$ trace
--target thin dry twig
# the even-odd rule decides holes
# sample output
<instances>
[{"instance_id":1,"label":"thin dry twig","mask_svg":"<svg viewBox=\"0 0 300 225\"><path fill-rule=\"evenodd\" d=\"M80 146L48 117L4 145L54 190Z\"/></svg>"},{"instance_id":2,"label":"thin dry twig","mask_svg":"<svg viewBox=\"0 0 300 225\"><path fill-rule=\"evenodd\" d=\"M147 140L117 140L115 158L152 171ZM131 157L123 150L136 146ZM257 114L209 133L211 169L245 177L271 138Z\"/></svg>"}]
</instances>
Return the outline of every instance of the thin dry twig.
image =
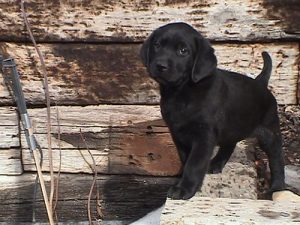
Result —
<instances>
[{"instance_id":1,"label":"thin dry twig","mask_svg":"<svg viewBox=\"0 0 300 225\"><path fill-rule=\"evenodd\" d=\"M37 189L39 182L39 178L37 174L36 177L34 185L33 197L32 212L33 216L32 214L32 221L35 222L36 222L36 203ZM43 165L43 152L40 146L37 141L35 141L37 145L37 149L38 149L40 156L40 160L39 162L41 169Z\"/></svg>"},{"instance_id":2,"label":"thin dry twig","mask_svg":"<svg viewBox=\"0 0 300 225\"><path fill-rule=\"evenodd\" d=\"M91 199L94 188L95 186L96 188L97 189L97 182L96 184L97 179L97 175L96 162L91 152L83 135L81 129L80 130L80 134L81 138L84 143L86 148L92 159L93 165L90 164L85 158L81 152L81 154L91 169L93 173L94 174L93 179L89 193L88 198L88 214L89 224L92 225L93 223L92 224L91 206ZM97 191L97 201L99 196L98 189Z\"/></svg>"},{"instance_id":3,"label":"thin dry twig","mask_svg":"<svg viewBox=\"0 0 300 225\"><path fill-rule=\"evenodd\" d=\"M53 210L57 218L57 216L56 209L58 201L59 188L59 184L61 171L61 161L62 157L61 150L61 135L60 122L60 118L59 111L56 105L57 124L58 130L58 138L59 156L59 166L56 180L55 195L54 201Z\"/></svg>"},{"instance_id":4,"label":"thin dry twig","mask_svg":"<svg viewBox=\"0 0 300 225\"><path fill-rule=\"evenodd\" d=\"M29 34L31 40L39 57L42 67L43 74L44 78L44 84L46 100L47 108L47 129L48 149L49 159L50 165L51 183L50 198L49 202L45 202L46 205L50 204L49 205L49 209L47 209L48 213L52 215L49 215L49 220L50 224L54 224L53 219L53 213L52 209L53 197L54 190L53 171L52 155L51 142L51 131L50 110L50 101L48 83L47 73L45 65L44 59L38 47L37 46L36 42L31 30L30 24L29 24L25 10L24 4L25 0L21 0L21 10L27 30ZM36 156L36 152L32 152L35 154Z\"/></svg>"}]
</instances>

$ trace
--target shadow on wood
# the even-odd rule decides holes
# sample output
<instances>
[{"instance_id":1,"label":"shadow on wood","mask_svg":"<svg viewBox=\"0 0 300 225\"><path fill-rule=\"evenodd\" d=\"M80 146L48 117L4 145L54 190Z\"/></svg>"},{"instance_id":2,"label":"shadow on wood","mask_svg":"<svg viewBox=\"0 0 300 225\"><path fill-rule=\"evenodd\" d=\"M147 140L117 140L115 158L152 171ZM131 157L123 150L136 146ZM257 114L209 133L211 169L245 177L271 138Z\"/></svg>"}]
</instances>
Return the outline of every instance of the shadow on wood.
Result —
<instances>
[{"instance_id":1,"label":"shadow on wood","mask_svg":"<svg viewBox=\"0 0 300 225\"><path fill-rule=\"evenodd\" d=\"M133 220L138 218L164 203L168 188L175 182L175 178L164 178L143 176L99 175L97 179L97 184L100 195L99 205L97 203L94 191L91 203L93 219L100 219L96 209L99 207L104 216L104 219ZM16 177L8 176L0 176L1 182L0 191L1 204L4 210L0 210L0 222L31 222L33 210L33 195L35 175L27 173ZM87 221L87 202L89 190L93 179L92 175L75 174L71 175L61 174L59 193L59 199L57 207L57 211L58 221L62 222L67 221ZM47 222L47 216L44 204L40 190L38 188L37 198L34 208L37 222ZM45 174L44 177L46 181L47 188L49 188L49 175Z\"/></svg>"}]
</instances>

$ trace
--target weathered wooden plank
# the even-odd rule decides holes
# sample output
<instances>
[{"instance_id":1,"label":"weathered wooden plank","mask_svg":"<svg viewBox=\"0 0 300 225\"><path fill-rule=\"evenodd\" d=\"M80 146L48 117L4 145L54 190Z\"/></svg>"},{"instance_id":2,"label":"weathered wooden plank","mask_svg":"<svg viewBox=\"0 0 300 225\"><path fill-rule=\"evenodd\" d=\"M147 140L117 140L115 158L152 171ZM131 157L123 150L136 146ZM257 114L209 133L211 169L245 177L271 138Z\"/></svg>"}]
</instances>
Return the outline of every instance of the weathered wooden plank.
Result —
<instances>
[{"instance_id":1,"label":"weathered wooden plank","mask_svg":"<svg viewBox=\"0 0 300 225\"><path fill-rule=\"evenodd\" d=\"M0 149L0 175L15 175L22 174L23 170L21 162L21 150L20 148L18 149Z\"/></svg>"},{"instance_id":2,"label":"weathered wooden plank","mask_svg":"<svg viewBox=\"0 0 300 225\"><path fill-rule=\"evenodd\" d=\"M100 195L100 205L96 203L96 191L92 196L92 211L93 219L99 218L96 208L100 209L105 219L137 219L153 209L162 205L165 200L167 190L174 182L175 178L165 178L134 176L122 176L112 175L110 176L98 176L97 181L97 189ZM24 174L20 176L0 176L0 192L1 206L6 210L0 210L0 222L31 222L33 210L33 197L35 178L35 174ZM67 221L80 221L87 220L87 201L90 187L93 177L90 175L71 175L61 174L59 188L59 199L57 207L57 211L58 221L62 222ZM47 216L41 194L39 188L38 189L35 207L36 222L43 222L47 221ZM50 175L44 175L47 188L49 188Z\"/></svg>"},{"instance_id":3,"label":"weathered wooden plank","mask_svg":"<svg viewBox=\"0 0 300 225\"><path fill-rule=\"evenodd\" d=\"M144 68L141 63L139 57L139 45L73 45L75 44L59 45L40 45L39 47L44 54L49 74L50 94L51 99L58 104L64 104L81 105L105 103L157 103L158 99L158 94L155 83L149 79ZM35 51L32 46L3 43L0 46L1 52L4 52L6 56L10 55L16 59L22 82L26 98L29 104L44 104L44 97L42 85L42 77L40 65ZM3 80L0 80L1 85L0 100L3 104L11 104L11 99L3 84ZM8 75L4 77L8 80Z\"/></svg>"},{"instance_id":4,"label":"weathered wooden plank","mask_svg":"<svg viewBox=\"0 0 300 225\"><path fill-rule=\"evenodd\" d=\"M257 201L253 200L246 200L219 198L220 199L212 198L203 198L195 197L187 201L177 200L167 200L161 218L161 225L189 225L191 224L196 225L227 224L225 225L246 224L250 224L257 225L266 224L287 225L300 223L300 213L299 215L300 205L298 202L285 201L281 202L277 202L262 200Z\"/></svg>"},{"instance_id":5,"label":"weathered wooden plank","mask_svg":"<svg viewBox=\"0 0 300 225\"><path fill-rule=\"evenodd\" d=\"M14 108L4 107L0 107L0 165L0 175L4 174L8 175L12 175L21 174L23 170L21 163L21 156L20 139L18 123L18 117L16 112Z\"/></svg>"},{"instance_id":6,"label":"weathered wooden plank","mask_svg":"<svg viewBox=\"0 0 300 225\"><path fill-rule=\"evenodd\" d=\"M159 101L159 92L156 83L149 78L139 59L139 51L140 45L123 45L115 44L111 45L55 44L43 44L39 46L46 59L47 69L49 73L50 91L51 100L59 105L83 105L104 103L123 104L157 104ZM280 104L293 104L297 103L296 96L297 82L299 70L298 66L299 50L299 43L279 43L275 44L214 44L218 58L220 68L225 68L240 72L244 74L258 74L262 66L261 51L266 50L271 54L273 59L273 72L270 83L270 88L276 96ZM32 105L37 105L44 104L44 95L42 85L42 76L39 62L33 47L29 45L6 43L0 43L0 50L7 56L11 56L15 58L18 65L25 94L28 103ZM3 81L3 77L0 76L0 104L11 105L12 100ZM4 78L8 79L8 74Z\"/></svg>"},{"instance_id":7,"label":"weathered wooden plank","mask_svg":"<svg viewBox=\"0 0 300 225\"><path fill-rule=\"evenodd\" d=\"M297 92L297 96L298 104L300 104L300 62L298 65L298 72L299 70L298 77L298 81ZM299 46L299 52L300 50L300 44Z\"/></svg>"},{"instance_id":8,"label":"weathered wooden plank","mask_svg":"<svg viewBox=\"0 0 300 225\"><path fill-rule=\"evenodd\" d=\"M0 141L1 139L0 148L18 147L19 145L19 139L18 132L19 134L18 127L18 126L11 125L13 126L7 125L1 125L0 128ZM17 117L13 118L13 119L17 121ZM2 120L1 121L2 123Z\"/></svg>"},{"instance_id":9,"label":"weathered wooden plank","mask_svg":"<svg viewBox=\"0 0 300 225\"><path fill-rule=\"evenodd\" d=\"M72 173L92 173L89 164L92 164L92 159L87 150L84 142L81 138L80 131L85 139L87 145L95 159L98 172L108 174L137 174L166 176L175 175L179 172L180 168L177 152L174 146L167 129L161 119L159 106L101 105L97 106L77 107L78 106L69 107L58 107L60 118L60 129L61 133L60 144L62 160L62 171ZM44 159L43 170L48 171L47 141L46 134L46 109L30 109L29 113L31 117L36 137L44 153ZM52 107L52 137L54 165L55 170L58 170L60 158L58 131L56 116L56 110ZM24 134L21 135L22 151L22 158L25 171L36 171L34 162L29 152Z\"/></svg>"},{"instance_id":10,"label":"weathered wooden plank","mask_svg":"<svg viewBox=\"0 0 300 225\"><path fill-rule=\"evenodd\" d=\"M42 41L112 41L139 41L144 39L152 30L165 23L177 21L185 21L200 29L211 40L240 40L244 41L284 39L291 38L299 38L300 27L298 22L300 18L298 11L300 7L300 2L291 0L283 1L250 0L202 1L193 0L185 1L171 1L167 0L149 1L132 1L126 0L121 2L115 1L94 0L88 1L51 1L31 0L26 2L26 8L28 16L37 40ZM24 26L19 4L12 0L0 2L0 16L2 23L0 30L0 40L28 40Z\"/></svg>"},{"instance_id":11,"label":"weathered wooden plank","mask_svg":"<svg viewBox=\"0 0 300 225\"><path fill-rule=\"evenodd\" d=\"M5 149L9 148L20 147L19 137L18 118L17 114L15 110L15 109L7 107L0 107L0 141L0 152L3 147Z\"/></svg>"},{"instance_id":12,"label":"weathered wooden plank","mask_svg":"<svg viewBox=\"0 0 300 225\"><path fill-rule=\"evenodd\" d=\"M130 127L117 119L113 119L105 124L111 124L110 133L102 133L105 129L105 125L89 127L88 126L82 127L87 131L82 133L85 137L86 141L95 160L98 172L104 174L136 174L145 175L168 176L178 175L180 169L180 165L175 148L167 131L168 130L160 120L152 124L153 121L141 123L136 123L136 119L131 116L131 123ZM137 107L129 106L102 106L94 107L59 107L65 115L61 123L65 133L61 135L61 152L62 158L61 162L62 172L73 173L92 173L87 161L92 165L92 158L86 150L79 132L67 125L73 123L75 128L83 124L85 119L84 115L87 111L90 115L98 113L100 115L103 108L103 117L109 114L109 109L115 116L122 109L122 114L125 121L132 115L137 112L136 118L141 119L153 116L155 112L159 113L158 106L141 106ZM253 158L249 159L254 151L252 142L246 142L238 143L234 153L224 169L222 174L207 175L202 186L200 195L205 196L243 198L249 198L256 199L256 171ZM40 118L45 112L35 109L33 113L33 119L37 118L39 122L35 123L37 128L40 133L36 136L41 146L44 153L44 158L43 171L49 171L48 162L45 124ZM26 144L23 139L23 162L25 171L34 171L36 170L31 156L26 148ZM52 140L53 146L54 170L58 170L60 159L59 155L56 131L54 126ZM95 116L94 119L104 125L105 119ZM70 118L75 114L72 109L79 115L75 120ZM151 109L154 111L148 114L143 113ZM88 132L89 129L93 129L93 132ZM67 111L70 117L66 116Z\"/></svg>"},{"instance_id":13,"label":"weathered wooden plank","mask_svg":"<svg viewBox=\"0 0 300 225\"><path fill-rule=\"evenodd\" d=\"M95 221L92 222L92 225L97 225L101 222L101 225L126 225L131 222L130 221L118 220L110 220L102 221L95 220ZM50 223L48 222L0 222L0 225L47 225ZM90 221L84 220L86 221L74 221L58 222L58 224L56 225L91 225L89 222Z\"/></svg>"},{"instance_id":14,"label":"weathered wooden plank","mask_svg":"<svg viewBox=\"0 0 300 225\"><path fill-rule=\"evenodd\" d=\"M60 152L61 154L61 171L68 173L92 173L89 164L92 164L92 159L87 150L80 136L80 129L95 160L97 172L103 174L131 174L165 176L173 176L179 174L181 166L176 150L168 132L167 128L161 120L159 106L132 106L128 105L124 106L101 105L97 106L77 107L78 106L69 107L58 107L60 117L61 139L61 153L59 150L59 143L56 122L56 110L52 109L52 119L53 123L52 132L52 140L54 168L57 172L60 164ZM245 152L249 153L253 151L253 145L245 144L238 144L235 153L224 170L224 174L206 176L201 195L206 195L220 197L239 197L256 198L256 173L253 161L248 159ZM46 132L46 109L33 109L28 111L32 118L37 140L38 140L44 154L43 171L49 171L49 167ZM25 171L36 171L35 164L29 151L23 133L21 137L22 147L22 160ZM239 180L238 184L235 180Z\"/></svg>"},{"instance_id":15,"label":"weathered wooden plank","mask_svg":"<svg viewBox=\"0 0 300 225\"><path fill-rule=\"evenodd\" d=\"M266 45L262 44L248 45L242 46L237 44L229 45L229 49L226 45L217 45L216 52L219 57L220 67L245 74L248 74L254 76L258 75L263 63L261 55L261 51L267 51L271 54L273 64L272 73L269 84L269 88L275 96L279 104L297 104L297 82L299 71L299 43L291 43L291 45L282 45L270 44Z\"/></svg>"}]
</instances>

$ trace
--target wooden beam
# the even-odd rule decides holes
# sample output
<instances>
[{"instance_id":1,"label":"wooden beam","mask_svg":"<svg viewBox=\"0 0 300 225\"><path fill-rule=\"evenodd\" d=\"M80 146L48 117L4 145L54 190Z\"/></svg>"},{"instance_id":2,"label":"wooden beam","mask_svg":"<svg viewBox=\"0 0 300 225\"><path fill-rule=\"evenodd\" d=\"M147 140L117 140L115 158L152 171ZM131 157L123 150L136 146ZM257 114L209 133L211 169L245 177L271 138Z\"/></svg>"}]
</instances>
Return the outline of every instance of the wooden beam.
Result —
<instances>
[{"instance_id":1,"label":"wooden beam","mask_svg":"<svg viewBox=\"0 0 300 225\"><path fill-rule=\"evenodd\" d=\"M28 16L37 40L42 41L79 41L83 42L124 41L141 41L159 26L176 21L185 21L196 27L207 37L212 40L234 40L243 41L289 39L294 38L299 40L299 2L290 0L284 2L277 0L272 1L254 0L246 0L209 1L199 2L198 0L180 1L165 0L134 2L127 0L120 2L94 0L86 2L62 1L46 1L30 0L25 3ZM20 41L29 40L24 27L19 5L16 1L8 0L0 4L2 25L0 29L0 40Z\"/></svg>"},{"instance_id":2,"label":"wooden beam","mask_svg":"<svg viewBox=\"0 0 300 225\"><path fill-rule=\"evenodd\" d=\"M108 175L98 174L97 183L97 188L100 197L97 203L95 190L92 196L92 209L93 219L99 218L99 209L105 220L130 220L139 218L163 204L165 199L168 188L176 182L177 178L163 177L124 175ZM253 146L246 143L239 143L235 152L221 174L206 175L202 188L196 195L197 196L244 198L256 198L256 174L254 166L254 162L248 159L247 154L252 151ZM0 176L0 196L2 206L7 210L0 212L0 221L11 222L27 222L32 221L33 203L33 195L35 179L35 174L27 172L20 176ZM60 222L69 221L82 221L87 219L87 198L90 186L92 182L92 175L86 174L66 174L62 173L60 178L57 214ZM37 220L42 222L47 220L45 209L39 187L35 207ZM47 188L49 188L49 173L43 173ZM68 159L75 164L77 163L74 159Z\"/></svg>"},{"instance_id":3,"label":"wooden beam","mask_svg":"<svg viewBox=\"0 0 300 225\"><path fill-rule=\"evenodd\" d=\"M17 149L0 149L0 175L17 175L22 174L23 170L23 168L21 162L21 149L19 148Z\"/></svg>"},{"instance_id":4,"label":"wooden beam","mask_svg":"<svg viewBox=\"0 0 300 225\"><path fill-rule=\"evenodd\" d=\"M101 174L130 174L160 176L175 176L179 174L181 169L181 164L174 145L167 128L161 119L159 106L133 106L129 105L125 106L99 105L101 106L76 107L57 107L60 115L61 133L61 151L59 151L58 129L56 124L56 110L52 107L52 140L54 167L55 171L58 171L61 152L61 171L67 173L92 173L89 164L92 165L92 158L80 136L80 128L96 164L97 172ZM210 175L206 176L202 189L202 194L210 196L221 197L235 197L256 198L256 172L254 164L254 159L249 159L253 151L253 142L247 142L245 143L238 143L234 153L224 170L224 174ZM47 173L49 170L46 128L46 109L31 109L29 112L32 118L35 134L44 154L43 169ZM34 163L27 147L24 135L21 135L22 151L22 160L25 172L32 172L36 171Z\"/></svg>"},{"instance_id":5,"label":"wooden beam","mask_svg":"<svg viewBox=\"0 0 300 225\"><path fill-rule=\"evenodd\" d=\"M203 198L195 197L187 201L177 200L167 200L164 211L163 211L160 224L165 225L175 224L186 225L190 224L199 225L224 224L228 225L241 224L248 224L259 225L264 224L285 225L296 224L300 223L300 213L299 215L300 206L298 202L285 201L281 202L277 202L262 200L237 199L215 198Z\"/></svg>"},{"instance_id":6,"label":"wooden beam","mask_svg":"<svg viewBox=\"0 0 300 225\"><path fill-rule=\"evenodd\" d=\"M56 118L56 109L52 107L52 136L54 164L55 170L58 170L60 159L60 152L62 156L62 171L70 173L92 173L89 164L92 164L92 159L87 150L87 145L96 161L97 169L98 173L113 174L135 174L165 176L177 175L181 167L177 153L170 136L167 128L161 119L159 106L101 105L97 106L77 107L78 106L69 107L58 107L60 118L60 124L61 136L60 140L61 152L59 146L58 130ZM46 129L46 113L45 109L32 109L28 111L31 117L36 137L44 153L44 158L43 171L49 171L48 165ZM35 171L34 162L29 152L24 134L22 133L21 137L22 149L22 158L25 171ZM86 146L81 137L80 131L86 140Z\"/></svg>"},{"instance_id":7,"label":"wooden beam","mask_svg":"<svg viewBox=\"0 0 300 225\"><path fill-rule=\"evenodd\" d=\"M97 207L102 212L105 220L114 219L126 220L129 219L136 219L144 215L155 208L161 206L165 201L167 189L174 183L175 178L165 178L134 176L119 176L115 175L105 176L102 175L97 177L97 186L100 196L99 202L97 203L95 190L92 196L92 211L93 219L98 219ZM20 176L0 176L0 193L1 205L6 210L0 210L0 222L31 222L33 210L35 209L36 222L47 222L47 217L41 193L38 187L35 206L33 209L33 197L35 178L35 174L24 174ZM71 175L61 174L59 188L59 199L57 207L58 222L73 221L82 221L87 220L87 201L90 187L93 178L92 175ZM49 187L49 175L45 174L44 176L47 188Z\"/></svg>"},{"instance_id":8,"label":"wooden beam","mask_svg":"<svg viewBox=\"0 0 300 225\"><path fill-rule=\"evenodd\" d=\"M21 154L20 139L19 128L18 124L19 122L17 114L15 109L7 107L0 107L0 163L0 175L14 175L21 174L23 170L21 163Z\"/></svg>"},{"instance_id":9,"label":"wooden beam","mask_svg":"<svg viewBox=\"0 0 300 225\"><path fill-rule=\"evenodd\" d=\"M219 45L216 46L216 51L219 61L219 67L244 74L252 75L253 78L260 73L263 63L260 52L265 51L269 52L272 58L272 73L268 87L276 97L278 104L296 104L297 102L296 96L298 73L299 73L298 64L298 58L300 55L298 45L298 43L291 43L282 45L272 44L259 44L241 45L237 44Z\"/></svg>"},{"instance_id":10,"label":"wooden beam","mask_svg":"<svg viewBox=\"0 0 300 225\"><path fill-rule=\"evenodd\" d=\"M146 71L139 58L139 53L140 45L131 44L127 45L114 44L110 45L72 44L42 44L38 46L45 55L46 64L49 75L50 95L53 103L60 105L84 105L104 103L123 104L157 104L160 98L157 84L149 78ZM219 67L242 73L255 75L259 74L263 64L261 56L261 51L267 51L271 54L273 61L273 72L269 86L275 95L280 104L297 104L296 94L297 90L299 47L298 43L279 43L277 44L215 44L216 54L218 58ZM42 86L42 76L39 62L34 49L32 46L23 44L0 43L0 48L6 57L10 56L16 59L22 82L26 100L31 105L39 105L44 104L44 92ZM13 103L2 76L0 76L0 105L12 105ZM8 79L8 75L6 73L3 78Z\"/></svg>"},{"instance_id":11,"label":"wooden beam","mask_svg":"<svg viewBox=\"0 0 300 225\"><path fill-rule=\"evenodd\" d=\"M7 149L8 148L20 147L19 134L19 127L18 129L19 122L17 113L14 108L6 107L0 107L0 116L1 114L0 121L0 141L1 139L0 146L0 150L1 152L1 148Z\"/></svg>"},{"instance_id":12,"label":"wooden beam","mask_svg":"<svg viewBox=\"0 0 300 225\"><path fill-rule=\"evenodd\" d=\"M296 103L300 104L300 62L299 60L298 62L298 78L297 93L297 98L298 102ZM299 42L298 49L299 47L299 53L300 51L300 44ZM299 59L300 60L300 58L297 59Z\"/></svg>"}]
</instances>

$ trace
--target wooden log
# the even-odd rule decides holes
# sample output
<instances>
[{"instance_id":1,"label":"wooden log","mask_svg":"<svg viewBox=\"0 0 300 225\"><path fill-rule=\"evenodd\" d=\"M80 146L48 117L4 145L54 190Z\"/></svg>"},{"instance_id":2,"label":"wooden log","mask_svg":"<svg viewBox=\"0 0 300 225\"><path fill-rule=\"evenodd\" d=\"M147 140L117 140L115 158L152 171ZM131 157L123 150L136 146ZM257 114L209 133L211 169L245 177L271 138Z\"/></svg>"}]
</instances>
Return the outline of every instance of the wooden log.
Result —
<instances>
[{"instance_id":1,"label":"wooden log","mask_svg":"<svg viewBox=\"0 0 300 225\"><path fill-rule=\"evenodd\" d=\"M56 45L39 45L40 49L45 55L45 59L49 76L50 96L52 101L60 105L83 105L105 103L123 103L127 104L142 103L157 103L159 98L156 84L147 77L145 68L142 65L139 58L139 45L77 45L72 44L64 45L58 44ZM42 86L42 77L40 65L33 46L2 43L0 46L1 51L7 56L11 56L16 59L22 82L26 100L29 104L36 105L44 104L44 92ZM0 76L1 89L4 89L0 93L0 102L3 104L11 104L12 101L3 84L4 83ZM6 74L5 78L8 79Z\"/></svg>"},{"instance_id":2,"label":"wooden log","mask_svg":"<svg viewBox=\"0 0 300 225\"><path fill-rule=\"evenodd\" d=\"M86 2L76 1L49 1L31 0L26 2L26 10L35 35L38 41L80 41L84 42L123 41L143 41L147 35L157 27L170 22L179 21L186 21L202 31L205 36L212 40L236 40L241 41L289 39L293 38L299 39L300 26L298 22L300 18L298 11L300 7L300 2L291 0L285 1L276 0L272 1L250 0L204 1L200 2L196 0L182 1L161 0L155 1L133 1L125 0L121 2L94 0ZM2 25L0 29L0 40L11 40L20 41L29 40L24 26L19 4L12 0L0 2Z\"/></svg>"},{"instance_id":3,"label":"wooden log","mask_svg":"<svg viewBox=\"0 0 300 225\"><path fill-rule=\"evenodd\" d=\"M298 104L300 104L300 63L298 66L299 73L298 74L298 81L297 92L297 96ZM300 50L300 45L299 48Z\"/></svg>"},{"instance_id":4,"label":"wooden log","mask_svg":"<svg viewBox=\"0 0 300 225\"><path fill-rule=\"evenodd\" d=\"M54 168L57 172L61 162L61 171L67 173L93 173L89 165L93 165L91 154L95 160L97 172L103 174L131 174L165 176L173 176L179 174L181 168L181 164L175 147L172 141L167 128L161 119L159 106L132 106L128 105L124 106L102 105L98 106L76 107L58 107L60 118L61 142L59 146L58 131L56 119L56 110L52 107L52 140ZM223 196L256 198L256 174L254 166L253 159L249 160L245 153L252 156L253 148L253 143L246 143L244 144L238 144L236 150L222 175L214 175L206 177L202 190L202 195L217 196ZM49 167L46 128L46 109L32 109L28 111L31 116L36 137L43 151L44 158L43 162L43 171L49 171ZM36 171L35 165L27 146L24 134L21 135L22 151L22 160L25 171ZM85 139L90 152L87 151L85 144L81 138L80 130ZM241 181L237 185L235 180ZM231 194L230 190L235 190Z\"/></svg>"},{"instance_id":5,"label":"wooden log","mask_svg":"<svg viewBox=\"0 0 300 225\"><path fill-rule=\"evenodd\" d=\"M121 220L136 219L144 215L155 208L161 206L165 201L167 189L175 182L174 178L165 178L134 176L122 176L112 175L110 176L98 176L97 181L97 189L100 195L99 203L96 200L96 191L93 192L92 199L92 213L93 219L99 218L97 207L103 214L103 219L117 219ZM39 187L37 194L35 206L33 209L33 195L35 179L35 174L25 174L18 176L0 176L0 193L1 205L6 210L0 210L0 222L31 222L33 210L35 210L36 222L43 222L47 221L47 217L41 193ZM87 220L87 202L89 191L93 177L90 175L71 175L61 174L59 186L59 199L57 207L57 211L58 221L62 222L67 221L82 221ZM49 188L49 175L44 175L47 188Z\"/></svg>"},{"instance_id":6,"label":"wooden log","mask_svg":"<svg viewBox=\"0 0 300 225\"><path fill-rule=\"evenodd\" d=\"M299 203L287 201L277 202L262 200L244 200L220 198L219 199L211 198L203 198L195 197L187 201L173 200L168 199L161 217L161 225L186 225L190 224L199 225L224 224L228 225L243 224L251 224L255 225L268 224L281 225L300 224L300 215L299 213L300 207Z\"/></svg>"},{"instance_id":7,"label":"wooden log","mask_svg":"<svg viewBox=\"0 0 300 225\"><path fill-rule=\"evenodd\" d=\"M92 222L92 225L99 225L100 222L101 224L102 225L125 225L129 223L130 223L130 221L112 220L102 221L98 221L98 220ZM46 222L28 222L16 223L2 222L4 223L0 223L0 225L47 225L50 223ZM85 220L87 221L73 221L59 222L58 225L91 225L89 221Z\"/></svg>"},{"instance_id":8,"label":"wooden log","mask_svg":"<svg viewBox=\"0 0 300 225\"><path fill-rule=\"evenodd\" d=\"M0 149L0 175L15 175L22 174L23 170L21 162L21 149L19 148L17 149Z\"/></svg>"},{"instance_id":9,"label":"wooden log","mask_svg":"<svg viewBox=\"0 0 300 225\"><path fill-rule=\"evenodd\" d=\"M50 88L50 95L53 103L60 105L83 105L104 103L123 104L157 104L159 101L159 92L156 83L149 78L146 71L139 58L139 51L140 45L123 45L115 44L111 45L59 44L42 44L38 45L45 56L49 76ZM246 74L251 74L255 75L259 74L263 64L261 56L262 51L267 51L272 55L273 63L273 72L269 86L275 95L280 104L297 104L296 96L298 73L299 43L283 43L281 44L215 44L216 54L218 58L220 68L228 69ZM0 43L0 50L7 56L15 57L20 73L26 100L31 105L39 105L44 104L44 92L42 86L42 76L39 62L35 52L32 46L22 44ZM12 100L0 75L0 104L11 105ZM3 78L8 79L6 72Z\"/></svg>"},{"instance_id":10,"label":"wooden log","mask_svg":"<svg viewBox=\"0 0 300 225\"><path fill-rule=\"evenodd\" d=\"M278 104L297 104L297 99L296 95L297 89L297 82L299 70L298 66L299 64L297 59L299 56L299 43L291 43L287 45L265 44L242 45L236 44L222 45L216 45L216 53L219 59L219 67L244 74L247 74L254 77L260 73L263 63L261 52L265 51L269 52L272 58L272 73L268 87L276 97ZM247 56L247 58L243 56Z\"/></svg>"},{"instance_id":11,"label":"wooden log","mask_svg":"<svg viewBox=\"0 0 300 225\"><path fill-rule=\"evenodd\" d=\"M54 167L57 172L60 161L60 151L62 156L62 171L70 173L92 173L89 164L92 164L92 159L87 150L88 146L96 162L97 170L99 173L112 174L141 174L146 175L169 176L178 174L181 165L180 164L177 153L170 136L167 128L161 120L159 106L125 106L102 105L98 106L76 107L58 107L60 118L60 144L61 152L59 148L58 128L56 118L56 110L52 107L52 142L54 162ZM49 171L48 166L46 128L46 109L30 109L29 113L31 117L36 137L44 153L44 158L43 171ZM25 171L36 171L34 163L28 149L23 132L21 136L22 150L22 158ZM86 145L81 138L81 134L85 137Z\"/></svg>"},{"instance_id":12,"label":"wooden log","mask_svg":"<svg viewBox=\"0 0 300 225\"><path fill-rule=\"evenodd\" d=\"M121 106L102 105L98 106L78 107L58 107L62 134L61 135L61 171L67 173L92 173L91 169L89 165L93 164L92 159L85 145L80 136L80 130L85 139L89 149L95 160L97 172L103 174L130 174L164 176L177 176L180 172L181 166L177 151L172 141L167 128L160 118L160 111L158 106ZM238 143L234 153L221 174L208 175L205 179L200 194L206 196L241 198L257 198L256 191L256 172L253 158L249 159L254 152L253 143L248 141L243 143ZM34 128L37 139L44 153L43 171L49 171L48 164L45 109L33 109L28 111L33 119ZM52 136L54 167L55 171L58 171L60 160L59 142L58 138L55 114L55 111L52 107ZM32 158L28 151L23 133L21 136L23 164L25 171L36 171Z\"/></svg>"},{"instance_id":13,"label":"wooden log","mask_svg":"<svg viewBox=\"0 0 300 225\"><path fill-rule=\"evenodd\" d=\"M0 175L4 174L8 175L14 175L22 173L21 156L20 139L18 123L18 117L16 113L15 109L7 107L0 107L0 163Z\"/></svg>"},{"instance_id":14,"label":"wooden log","mask_svg":"<svg viewBox=\"0 0 300 225\"><path fill-rule=\"evenodd\" d=\"M14 108L6 107L0 107L0 141L1 139L0 146L0 152L2 148L6 149L9 148L20 147L19 138L19 130L18 126L19 122L17 114Z\"/></svg>"}]
</instances>

